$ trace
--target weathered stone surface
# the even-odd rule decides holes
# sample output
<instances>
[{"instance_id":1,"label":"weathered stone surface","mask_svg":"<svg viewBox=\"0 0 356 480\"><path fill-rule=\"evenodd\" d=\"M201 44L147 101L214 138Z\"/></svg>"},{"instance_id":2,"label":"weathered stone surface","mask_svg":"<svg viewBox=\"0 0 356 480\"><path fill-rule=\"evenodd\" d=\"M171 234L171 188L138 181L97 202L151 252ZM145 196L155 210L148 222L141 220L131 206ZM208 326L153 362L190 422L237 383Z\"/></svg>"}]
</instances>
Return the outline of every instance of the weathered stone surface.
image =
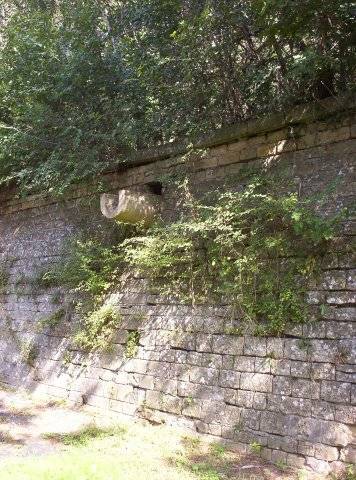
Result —
<instances>
[{"instance_id":1,"label":"weathered stone surface","mask_svg":"<svg viewBox=\"0 0 356 480\"><path fill-rule=\"evenodd\" d=\"M249 390L259 392L272 392L272 376L270 375L254 373L255 374L245 373L241 373L240 384L240 388L244 390Z\"/></svg>"},{"instance_id":2,"label":"weathered stone surface","mask_svg":"<svg viewBox=\"0 0 356 480\"><path fill-rule=\"evenodd\" d=\"M191 382L196 383L207 385L214 385L218 383L219 375L219 370L213 368L199 367L193 367L190 372L190 373L189 377Z\"/></svg>"},{"instance_id":3,"label":"weathered stone surface","mask_svg":"<svg viewBox=\"0 0 356 480\"><path fill-rule=\"evenodd\" d=\"M215 353L229 354L236 355L241 355L243 351L244 340L242 337L238 337L233 335L220 335L218 336L214 336L213 339L212 351Z\"/></svg>"},{"instance_id":4,"label":"weathered stone surface","mask_svg":"<svg viewBox=\"0 0 356 480\"><path fill-rule=\"evenodd\" d=\"M227 387L231 388L238 389L240 385L240 378L241 374L238 372L233 371L229 370L221 370L219 384L223 387Z\"/></svg>"},{"instance_id":5,"label":"weathered stone surface","mask_svg":"<svg viewBox=\"0 0 356 480\"><path fill-rule=\"evenodd\" d=\"M269 460L282 461L299 468L313 468L321 472L341 471L345 463L355 462L354 433L356 396L355 371L356 358L355 337L356 324L355 289L356 258L350 247L356 225L354 221L344 222L343 231L323 260L321 276L310 283L307 318L303 324L287 325L284 337L259 337L235 335L243 325L238 313L234 316L229 305L185 305L176 298L164 298L150 291L145 278L126 278L109 299L122 315L122 320L114 338L113 353L88 355L73 347L70 338L79 320L76 316L53 329L33 335L35 323L56 310L52 302L56 289L35 292L27 279L17 284L20 276L35 277L39 269L46 269L63 261L63 246L66 239L75 236L85 223L100 231L105 222L93 197L94 210L83 208L80 190L69 194L65 201L45 198L10 199L7 192L0 192L0 259L6 263L6 255L11 256L10 280L1 297L0 382L22 386L56 398L69 398L70 402L87 403L93 408L129 415L138 415L157 423L165 421L238 442L242 452L250 452L250 443L255 441L264 446L260 455ZM290 126L275 125L273 133L267 126L258 135L247 126L241 127L251 138L223 140L232 142L210 150L191 174L194 187L200 194L217 187L228 177L236 178L236 188L242 188L241 160L251 162L249 166L259 169L266 160L279 163L295 181L302 195L318 194L340 174L342 180L320 211L332 215L344 205L351 203L355 185L353 180L356 140L342 140L356 118L344 113L324 121L306 120L300 109L292 118L296 139L287 138ZM105 176L112 192L133 187L140 190L146 182L155 182L161 173L176 174L182 160L177 156ZM176 192L168 185L162 195L162 217L169 220L179 214ZM22 361L19 341L35 340L39 355L32 366ZM126 358L126 343L132 330L140 330L140 342L134 358ZM301 114L304 125L297 125ZM12 329L7 331L10 318Z\"/></svg>"},{"instance_id":6,"label":"weathered stone surface","mask_svg":"<svg viewBox=\"0 0 356 480\"><path fill-rule=\"evenodd\" d=\"M292 380L292 396L297 397L316 399L320 398L320 385L316 382L311 380L297 379Z\"/></svg>"},{"instance_id":7,"label":"weathered stone surface","mask_svg":"<svg viewBox=\"0 0 356 480\"><path fill-rule=\"evenodd\" d=\"M267 342L265 338L251 337L245 337L244 352L245 355L264 356L266 355L267 349Z\"/></svg>"},{"instance_id":8,"label":"weathered stone surface","mask_svg":"<svg viewBox=\"0 0 356 480\"><path fill-rule=\"evenodd\" d=\"M334 461L338 459L339 457L339 452L337 448L328 446L327 445L317 444L315 447L315 457L318 459L330 461Z\"/></svg>"},{"instance_id":9,"label":"weathered stone surface","mask_svg":"<svg viewBox=\"0 0 356 480\"><path fill-rule=\"evenodd\" d=\"M321 381L321 398L328 401L344 403L349 403L351 399L351 384L349 383L334 382L328 381Z\"/></svg>"}]
</instances>

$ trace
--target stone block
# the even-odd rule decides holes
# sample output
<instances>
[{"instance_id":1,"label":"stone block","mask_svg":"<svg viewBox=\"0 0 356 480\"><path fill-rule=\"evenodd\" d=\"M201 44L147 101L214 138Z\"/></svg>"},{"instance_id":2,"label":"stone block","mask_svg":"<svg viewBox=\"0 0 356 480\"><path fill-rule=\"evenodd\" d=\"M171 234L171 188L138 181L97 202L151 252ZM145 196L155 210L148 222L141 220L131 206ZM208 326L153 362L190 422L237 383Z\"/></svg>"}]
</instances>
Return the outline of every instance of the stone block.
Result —
<instances>
[{"instance_id":1,"label":"stone block","mask_svg":"<svg viewBox=\"0 0 356 480\"><path fill-rule=\"evenodd\" d=\"M356 290L356 269L353 269L346 272L346 288L349 290Z\"/></svg>"},{"instance_id":2,"label":"stone block","mask_svg":"<svg viewBox=\"0 0 356 480\"><path fill-rule=\"evenodd\" d=\"M240 356L236 356L234 362L234 370L242 372L254 372L255 366L255 359L252 357Z\"/></svg>"},{"instance_id":3,"label":"stone block","mask_svg":"<svg viewBox=\"0 0 356 480\"><path fill-rule=\"evenodd\" d=\"M175 379L170 379L156 378L154 381L154 389L161 392L172 395L177 395L177 388L178 381Z\"/></svg>"},{"instance_id":4,"label":"stone block","mask_svg":"<svg viewBox=\"0 0 356 480\"><path fill-rule=\"evenodd\" d=\"M334 321L325 322L326 328L326 337L332 339L352 338L356 336L356 322L346 322Z\"/></svg>"},{"instance_id":5,"label":"stone block","mask_svg":"<svg viewBox=\"0 0 356 480\"><path fill-rule=\"evenodd\" d=\"M271 456L271 462L274 463L287 463L287 453L279 450L276 450L272 449Z\"/></svg>"},{"instance_id":6,"label":"stone block","mask_svg":"<svg viewBox=\"0 0 356 480\"><path fill-rule=\"evenodd\" d=\"M150 363L145 360L134 359L130 359L124 366L123 370L128 373L136 373L145 374Z\"/></svg>"},{"instance_id":7,"label":"stone block","mask_svg":"<svg viewBox=\"0 0 356 480\"><path fill-rule=\"evenodd\" d=\"M282 450L286 452L296 452L298 447L298 443L296 439L293 437L288 436L284 437L277 435L270 434L267 438L268 438L268 447L272 448L273 449Z\"/></svg>"},{"instance_id":8,"label":"stone block","mask_svg":"<svg viewBox=\"0 0 356 480\"><path fill-rule=\"evenodd\" d=\"M293 453L288 453L287 455L287 459L286 461L287 465L291 466L295 468L302 468L305 464L305 458L299 455L291 454Z\"/></svg>"},{"instance_id":9,"label":"stone block","mask_svg":"<svg viewBox=\"0 0 356 480\"><path fill-rule=\"evenodd\" d=\"M267 395L263 393L255 392L253 396L253 408L260 410L265 410L267 405Z\"/></svg>"},{"instance_id":10,"label":"stone block","mask_svg":"<svg viewBox=\"0 0 356 480\"><path fill-rule=\"evenodd\" d=\"M351 384L347 383L328 381L321 381L321 399L337 403L349 403L351 399Z\"/></svg>"},{"instance_id":11,"label":"stone block","mask_svg":"<svg viewBox=\"0 0 356 480\"><path fill-rule=\"evenodd\" d=\"M234 364L235 356L231 355L222 355L222 368L226 370L231 370L234 368Z\"/></svg>"},{"instance_id":12,"label":"stone block","mask_svg":"<svg viewBox=\"0 0 356 480\"><path fill-rule=\"evenodd\" d=\"M352 429L342 423L311 418L300 418L297 422L295 433L296 431L300 439L310 442L326 444L332 446L347 446L352 440L353 436Z\"/></svg>"},{"instance_id":13,"label":"stone block","mask_svg":"<svg viewBox=\"0 0 356 480\"><path fill-rule=\"evenodd\" d=\"M296 435L298 425L299 417L295 416L269 412L266 411L261 414L260 426L260 430L264 432L280 435L286 435L292 437Z\"/></svg>"},{"instance_id":14,"label":"stone block","mask_svg":"<svg viewBox=\"0 0 356 480\"><path fill-rule=\"evenodd\" d=\"M269 358L261 358L257 357L255 360L255 372L258 373L270 373L271 371L271 366L272 360Z\"/></svg>"},{"instance_id":15,"label":"stone block","mask_svg":"<svg viewBox=\"0 0 356 480\"><path fill-rule=\"evenodd\" d=\"M180 414L182 409L182 400L174 396L164 394L160 392L148 390L146 393L146 400L145 402L147 407L150 408L159 410L175 414Z\"/></svg>"},{"instance_id":16,"label":"stone block","mask_svg":"<svg viewBox=\"0 0 356 480\"><path fill-rule=\"evenodd\" d=\"M289 376L290 374L291 366L291 362L290 360L280 359L274 360L276 359L271 359L271 373L275 375L280 375Z\"/></svg>"},{"instance_id":17,"label":"stone block","mask_svg":"<svg viewBox=\"0 0 356 480\"><path fill-rule=\"evenodd\" d=\"M219 382L220 386L225 387L231 388L238 389L240 384L240 376L241 376L240 372L233 371L229 370L221 370L220 373L220 378Z\"/></svg>"},{"instance_id":18,"label":"stone block","mask_svg":"<svg viewBox=\"0 0 356 480\"><path fill-rule=\"evenodd\" d=\"M329 402L322 401L318 400L314 400L312 403L312 416L316 418L321 418L327 420L334 420L335 418L335 405Z\"/></svg>"},{"instance_id":19,"label":"stone block","mask_svg":"<svg viewBox=\"0 0 356 480\"><path fill-rule=\"evenodd\" d=\"M134 386L136 387L140 387L140 388L153 390L155 386L155 380L153 376L133 373L134 374L130 374L130 377L126 380L129 382ZM160 381L162 381L157 379L156 382Z\"/></svg>"},{"instance_id":20,"label":"stone block","mask_svg":"<svg viewBox=\"0 0 356 480\"><path fill-rule=\"evenodd\" d=\"M306 378L310 378L311 374L311 365L309 362L291 361L291 376L293 377Z\"/></svg>"},{"instance_id":21,"label":"stone block","mask_svg":"<svg viewBox=\"0 0 356 480\"><path fill-rule=\"evenodd\" d=\"M335 405L335 419L336 421L352 425L356 425L356 406L346 405Z\"/></svg>"},{"instance_id":22,"label":"stone block","mask_svg":"<svg viewBox=\"0 0 356 480\"><path fill-rule=\"evenodd\" d=\"M306 460L306 465L312 469L314 471L320 474L325 475L329 474L331 470L331 468L328 462L323 460L319 460L315 458L311 457L307 457Z\"/></svg>"},{"instance_id":23,"label":"stone block","mask_svg":"<svg viewBox=\"0 0 356 480\"><path fill-rule=\"evenodd\" d=\"M323 310L322 317L328 320L349 321L356 321L356 317L355 308L351 307L339 307L328 306Z\"/></svg>"},{"instance_id":24,"label":"stone block","mask_svg":"<svg viewBox=\"0 0 356 480\"><path fill-rule=\"evenodd\" d=\"M244 354L246 355L261 356L266 356L267 350L267 342L266 338L254 337L245 337L244 350Z\"/></svg>"},{"instance_id":25,"label":"stone block","mask_svg":"<svg viewBox=\"0 0 356 480\"><path fill-rule=\"evenodd\" d=\"M186 363L190 365L197 366L202 366L202 362L203 356L201 353L193 352L186 352L177 351L177 355L179 353L179 363Z\"/></svg>"},{"instance_id":26,"label":"stone block","mask_svg":"<svg viewBox=\"0 0 356 480\"><path fill-rule=\"evenodd\" d=\"M185 332L176 332L172 338L170 342L170 343L173 348L185 350L190 351L195 350L196 344L196 338L194 334Z\"/></svg>"},{"instance_id":27,"label":"stone block","mask_svg":"<svg viewBox=\"0 0 356 480\"><path fill-rule=\"evenodd\" d=\"M191 372L190 370L189 378L191 382L196 383L207 385L217 385L219 378L219 370L213 368L199 367L192 367Z\"/></svg>"},{"instance_id":28,"label":"stone block","mask_svg":"<svg viewBox=\"0 0 356 480\"><path fill-rule=\"evenodd\" d=\"M204 353L201 356L201 365L204 367L219 369L221 369L223 364L222 359L222 355L218 354L214 354Z\"/></svg>"},{"instance_id":29,"label":"stone block","mask_svg":"<svg viewBox=\"0 0 356 480\"><path fill-rule=\"evenodd\" d=\"M288 377L276 376L274 376L272 384L273 388L273 392L274 394L283 395L291 395L292 389L292 379Z\"/></svg>"},{"instance_id":30,"label":"stone block","mask_svg":"<svg viewBox=\"0 0 356 480\"><path fill-rule=\"evenodd\" d=\"M299 397L313 399L318 399L320 396L320 387L319 383L311 380L298 379L294 379L292 383L292 395L295 397Z\"/></svg>"},{"instance_id":31,"label":"stone block","mask_svg":"<svg viewBox=\"0 0 356 480\"><path fill-rule=\"evenodd\" d=\"M330 305L346 305L355 304L356 300L355 295L351 292L335 292L328 294L326 297L326 302Z\"/></svg>"},{"instance_id":32,"label":"stone block","mask_svg":"<svg viewBox=\"0 0 356 480\"><path fill-rule=\"evenodd\" d=\"M268 338L267 341L267 356L268 356L272 359L276 359L283 358L284 354L284 339L278 338Z\"/></svg>"},{"instance_id":33,"label":"stone block","mask_svg":"<svg viewBox=\"0 0 356 480\"><path fill-rule=\"evenodd\" d=\"M303 416L310 416L312 412L312 403L310 399L300 398L295 398L287 396L271 394L267 396L267 410L281 413L288 414Z\"/></svg>"},{"instance_id":34,"label":"stone block","mask_svg":"<svg viewBox=\"0 0 356 480\"><path fill-rule=\"evenodd\" d=\"M236 399L236 403L239 407L240 406L251 408L253 407L254 392L241 390L238 390L237 393Z\"/></svg>"},{"instance_id":35,"label":"stone block","mask_svg":"<svg viewBox=\"0 0 356 480\"><path fill-rule=\"evenodd\" d=\"M347 463L356 464L356 446L352 445L350 445L343 448L341 449L340 454L340 460Z\"/></svg>"},{"instance_id":36,"label":"stone block","mask_svg":"<svg viewBox=\"0 0 356 480\"><path fill-rule=\"evenodd\" d=\"M260 413L253 409L243 408L241 411L240 420L241 424L242 424L244 429L250 429L258 431L259 430L260 414Z\"/></svg>"},{"instance_id":37,"label":"stone block","mask_svg":"<svg viewBox=\"0 0 356 480\"><path fill-rule=\"evenodd\" d=\"M241 408L235 406L229 405L224 406L226 407L221 407L221 413L219 414L220 420L222 425L228 425L233 426L237 425L240 421L241 415Z\"/></svg>"},{"instance_id":38,"label":"stone block","mask_svg":"<svg viewBox=\"0 0 356 480\"><path fill-rule=\"evenodd\" d=\"M272 377L271 375L255 373L254 374L242 372L240 380L240 389L261 392L272 392Z\"/></svg>"},{"instance_id":39,"label":"stone block","mask_svg":"<svg viewBox=\"0 0 356 480\"><path fill-rule=\"evenodd\" d=\"M201 334L197 334L196 337L196 350L199 352L212 352L213 336L211 335Z\"/></svg>"},{"instance_id":40,"label":"stone block","mask_svg":"<svg viewBox=\"0 0 356 480\"><path fill-rule=\"evenodd\" d=\"M312 363L311 368L311 375L312 379L317 380L334 380L335 378L335 366L329 363Z\"/></svg>"},{"instance_id":41,"label":"stone block","mask_svg":"<svg viewBox=\"0 0 356 480\"><path fill-rule=\"evenodd\" d=\"M320 444L316 444L315 447L315 457L318 459L329 461L333 461L337 460L339 456L339 452L337 448L326 445Z\"/></svg>"},{"instance_id":42,"label":"stone block","mask_svg":"<svg viewBox=\"0 0 356 480\"><path fill-rule=\"evenodd\" d=\"M298 453L299 453L305 456L314 456L315 452L315 445L312 443L308 442L298 441Z\"/></svg>"},{"instance_id":43,"label":"stone block","mask_svg":"<svg viewBox=\"0 0 356 480\"><path fill-rule=\"evenodd\" d=\"M321 281L321 285L323 289L328 290L341 290L345 289L346 285L346 275L345 271L335 270L330 270L332 271L327 271L323 273Z\"/></svg>"},{"instance_id":44,"label":"stone block","mask_svg":"<svg viewBox=\"0 0 356 480\"><path fill-rule=\"evenodd\" d=\"M309 348L309 344L305 345L304 344L301 340L297 339L285 339L285 343L284 354L287 359L304 361L308 359Z\"/></svg>"},{"instance_id":45,"label":"stone block","mask_svg":"<svg viewBox=\"0 0 356 480\"><path fill-rule=\"evenodd\" d=\"M272 450L268 448L264 447L261 450L260 454L263 459L270 462L272 457Z\"/></svg>"},{"instance_id":46,"label":"stone block","mask_svg":"<svg viewBox=\"0 0 356 480\"><path fill-rule=\"evenodd\" d=\"M241 355L243 351L244 340L243 337L239 337L232 335L221 335L213 337L213 352L216 353L236 355Z\"/></svg>"},{"instance_id":47,"label":"stone block","mask_svg":"<svg viewBox=\"0 0 356 480\"><path fill-rule=\"evenodd\" d=\"M310 354L312 361L319 362L334 362L339 352L340 343L334 340L312 340L312 346Z\"/></svg>"},{"instance_id":48,"label":"stone block","mask_svg":"<svg viewBox=\"0 0 356 480\"><path fill-rule=\"evenodd\" d=\"M201 403L196 401L197 400L190 400L190 398L188 402L185 398L182 403L182 415L189 416L187 417L197 418L197 419L201 418L202 412L202 410Z\"/></svg>"}]
</instances>

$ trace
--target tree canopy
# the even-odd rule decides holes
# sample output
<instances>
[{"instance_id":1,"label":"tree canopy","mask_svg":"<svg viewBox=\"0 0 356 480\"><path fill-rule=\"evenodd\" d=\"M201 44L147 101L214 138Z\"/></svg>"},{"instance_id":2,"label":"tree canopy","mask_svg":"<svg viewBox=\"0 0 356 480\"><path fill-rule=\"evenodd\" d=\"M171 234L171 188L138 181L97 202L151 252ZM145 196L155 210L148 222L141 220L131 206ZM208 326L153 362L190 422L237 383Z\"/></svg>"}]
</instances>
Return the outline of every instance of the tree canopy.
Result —
<instances>
[{"instance_id":1,"label":"tree canopy","mask_svg":"<svg viewBox=\"0 0 356 480\"><path fill-rule=\"evenodd\" d=\"M60 193L72 184L98 175L110 165L121 162L129 151L173 141L185 136L205 132L263 114L343 92L351 88L355 75L355 4L347 0L7 0L3 5L3 17L0 35L0 184L16 182L22 192L45 191Z\"/></svg>"}]
</instances>

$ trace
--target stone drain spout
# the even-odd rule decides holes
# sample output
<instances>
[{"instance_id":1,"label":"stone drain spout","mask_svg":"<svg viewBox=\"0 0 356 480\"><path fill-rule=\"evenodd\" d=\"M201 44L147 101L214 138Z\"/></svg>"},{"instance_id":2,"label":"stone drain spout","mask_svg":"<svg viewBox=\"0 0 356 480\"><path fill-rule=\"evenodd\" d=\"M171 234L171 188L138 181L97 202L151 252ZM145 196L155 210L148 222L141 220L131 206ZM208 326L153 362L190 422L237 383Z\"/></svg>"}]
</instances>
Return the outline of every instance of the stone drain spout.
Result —
<instances>
[{"instance_id":1,"label":"stone drain spout","mask_svg":"<svg viewBox=\"0 0 356 480\"><path fill-rule=\"evenodd\" d=\"M100 196L100 205L102 214L107 218L116 220L122 222L135 224L138 223L143 223L147 226L151 224L159 213L161 208L161 196L145 191L135 191L126 189L122 189L116 194L105 193Z\"/></svg>"}]
</instances>

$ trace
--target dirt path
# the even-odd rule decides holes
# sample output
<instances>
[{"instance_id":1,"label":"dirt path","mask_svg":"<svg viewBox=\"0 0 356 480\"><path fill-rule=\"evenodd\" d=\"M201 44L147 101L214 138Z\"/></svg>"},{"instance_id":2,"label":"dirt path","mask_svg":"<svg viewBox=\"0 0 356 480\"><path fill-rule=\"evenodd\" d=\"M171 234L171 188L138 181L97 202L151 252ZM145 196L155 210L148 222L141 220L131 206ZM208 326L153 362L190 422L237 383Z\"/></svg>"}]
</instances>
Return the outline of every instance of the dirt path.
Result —
<instances>
[{"instance_id":1,"label":"dirt path","mask_svg":"<svg viewBox=\"0 0 356 480\"><path fill-rule=\"evenodd\" d=\"M6 390L0 390L0 460L12 458L10 457L39 455L51 453L59 449L58 442L44 438L46 433L68 433L76 431L85 426L93 422L95 417L88 413L67 408L59 402L48 400L35 399L28 395L18 392Z\"/></svg>"}]
</instances>

